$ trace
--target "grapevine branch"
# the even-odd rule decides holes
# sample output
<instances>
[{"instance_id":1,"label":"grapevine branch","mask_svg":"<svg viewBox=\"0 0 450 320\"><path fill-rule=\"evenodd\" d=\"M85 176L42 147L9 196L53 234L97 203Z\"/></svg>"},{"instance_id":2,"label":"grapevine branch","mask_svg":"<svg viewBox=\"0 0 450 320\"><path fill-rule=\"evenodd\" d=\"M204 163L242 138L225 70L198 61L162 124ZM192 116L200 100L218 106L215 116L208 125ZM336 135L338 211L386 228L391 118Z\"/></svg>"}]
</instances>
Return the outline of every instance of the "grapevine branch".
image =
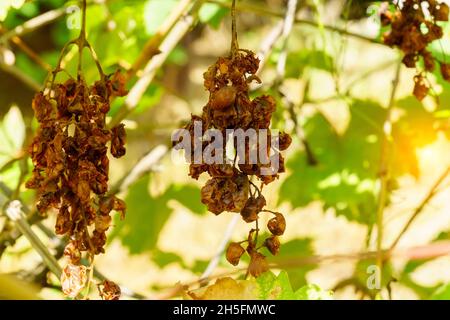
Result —
<instances>
[{"instance_id":1,"label":"grapevine branch","mask_svg":"<svg viewBox=\"0 0 450 320\"><path fill-rule=\"evenodd\" d=\"M112 186L109 192L109 195L114 195L128 189L129 186L135 182L146 173L152 171L159 161L166 155L169 150L166 145L159 145L153 149L143 157L133 166L131 170L124 175L114 186Z\"/></svg>"},{"instance_id":2,"label":"grapevine branch","mask_svg":"<svg viewBox=\"0 0 450 320\"><path fill-rule=\"evenodd\" d=\"M297 5L297 0L289 0L287 6L286 14L284 20L282 35L282 45L281 52L278 58L277 67L277 77L280 82L284 78L286 65L287 55L287 50L288 40L292 30L294 19L295 21L295 16Z\"/></svg>"},{"instance_id":3,"label":"grapevine branch","mask_svg":"<svg viewBox=\"0 0 450 320\"><path fill-rule=\"evenodd\" d=\"M270 268L281 268L279 269L298 268L304 266L313 265L325 262L336 262L344 260L352 260L359 261L370 260L376 258L380 254L376 251L369 251L356 253L331 255L315 255L313 256L284 259L270 264ZM389 255L390 258L405 258L410 261L434 258L444 256L450 254L450 241L446 240L440 241L428 245L412 247L393 251L387 250L383 250L383 255ZM178 296L191 287L201 284L203 280L196 280L191 282L177 285L176 287L171 288L155 297L151 298L156 300L165 299L170 299ZM238 268L230 272L221 273L209 277L209 280L211 280L238 274L247 270L247 268Z\"/></svg>"},{"instance_id":4,"label":"grapevine branch","mask_svg":"<svg viewBox=\"0 0 450 320\"><path fill-rule=\"evenodd\" d=\"M31 19L0 36L0 43L3 43L16 36L21 36L28 33L32 32L37 29L41 27L49 24L55 21L66 14L66 7L62 7L54 10L48 11L42 14Z\"/></svg>"},{"instance_id":5,"label":"grapevine branch","mask_svg":"<svg viewBox=\"0 0 450 320\"><path fill-rule=\"evenodd\" d=\"M445 179L450 173L450 166L448 166L446 170L441 174L421 202L415 209L413 214L403 228L392 244L389 250L393 250L397 245L403 236L407 231L417 217L423 210L437 192L439 187Z\"/></svg>"},{"instance_id":6,"label":"grapevine branch","mask_svg":"<svg viewBox=\"0 0 450 320\"><path fill-rule=\"evenodd\" d=\"M160 53L159 47L164 39L170 31L174 28L177 23L189 6L193 0L182 0L164 21L164 22L159 28L155 35L152 36L144 46L142 52L128 71L128 78L130 78L136 74L152 57Z\"/></svg>"},{"instance_id":7,"label":"grapevine branch","mask_svg":"<svg viewBox=\"0 0 450 320\"><path fill-rule=\"evenodd\" d=\"M200 278L200 281L203 283L208 281L211 275L218 265L221 257L225 250L231 238L236 225L240 218L240 215L234 215L227 225L222 241L221 241L217 251L213 258L210 261Z\"/></svg>"},{"instance_id":8,"label":"grapevine branch","mask_svg":"<svg viewBox=\"0 0 450 320\"><path fill-rule=\"evenodd\" d=\"M163 64L166 60L168 56L194 23L199 9L204 1L202 0L196 2L191 10L189 15L182 17L183 12L179 12L180 16L177 23L173 27L162 42L159 49L161 53L157 55L153 55L144 69L142 75L130 90L128 95L123 105L112 119L109 126L113 127L119 123L131 112L135 109L148 87L154 79L157 71Z\"/></svg>"},{"instance_id":9,"label":"grapevine branch","mask_svg":"<svg viewBox=\"0 0 450 320\"><path fill-rule=\"evenodd\" d=\"M60 278L62 270L55 258L50 253L46 247L39 238L32 230L25 217L22 210L22 203L18 200L14 200L10 202L5 211L8 218L16 224L21 233L25 235L25 236L39 255L40 255L44 262L48 267L50 271Z\"/></svg>"},{"instance_id":10,"label":"grapevine branch","mask_svg":"<svg viewBox=\"0 0 450 320\"><path fill-rule=\"evenodd\" d=\"M283 12L279 12L270 10L263 7L259 5L255 5L246 3L241 3L236 6L236 11L245 12L250 12L255 14L262 15L284 19L285 15ZM370 42L376 44L383 44L376 39L364 36L360 34L354 33L344 29L337 27L329 25L320 25L325 29L358 39ZM309 25L315 27L320 27L316 22L310 20L302 19L295 17L294 23L303 24ZM213 3L229 9L231 8L231 4L220 0L205 0L209 3Z\"/></svg>"},{"instance_id":11,"label":"grapevine branch","mask_svg":"<svg viewBox=\"0 0 450 320\"><path fill-rule=\"evenodd\" d=\"M279 95L285 99L289 116L294 124L294 132L298 135L303 146L308 160L308 164L312 165L316 165L318 162L312 151L309 143L306 139L302 128L298 122L297 118L297 114L295 110L295 104L286 97L280 89L281 84L284 78L287 58L287 48L289 37L291 33L295 19L297 4L297 0L289 0L284 20L283 19L281 34L282 46L280 56L279 56L276 70L277 74L275 82ZM305 86L302 100L300 103L300 107L304 104L308 95L309 85L308 81Z\"/></svg>"},{"instance_id":12,"label":"grapevine branch","mask_svg":"<svg viewBox=\"0 0 450 320\"><path fill-rule=\"evenodd\" d=\"M13 43L20 49L36 63L42 68L48 72L51 72L52 70L51 66L46 62L35 52L18 36L15 36L11 38L11 42Z\"/></svg>"},{"instance_id":13,"label":"grapevine branch","mask_svg":"<svg viewBox=\"0 0 450 320\"><path fill-rule=\"evenodd\" d=\"M382 249L384 211L388 197L388 184L390 177L391 150L392 140L392 120L391 118L397 90L400 78L401 68L401 62L398 62L393 82L391 94L387 110L386 118L384 124L384 131L381 151L379 175L380 175L380 189L378 201L378 205L376 217L377 221L377 265L380 270L380 278L382 278L383 257L384 253Z\"/></svg>"},{"instance_id":14,"label":"grapevine branch","mask_svg":"<svg viewBox=\"0 0 450 320\"><path fill-rule=\"evenodd\" d=\"M0 62L0 67L6 72L10 74L19 80L31 89L31 90L36 91L40 91L41 87L42 86L38 83L31 77L20 70L20 69L13 65L8 65L1 61Z\"/></svg>"}]
</instances>

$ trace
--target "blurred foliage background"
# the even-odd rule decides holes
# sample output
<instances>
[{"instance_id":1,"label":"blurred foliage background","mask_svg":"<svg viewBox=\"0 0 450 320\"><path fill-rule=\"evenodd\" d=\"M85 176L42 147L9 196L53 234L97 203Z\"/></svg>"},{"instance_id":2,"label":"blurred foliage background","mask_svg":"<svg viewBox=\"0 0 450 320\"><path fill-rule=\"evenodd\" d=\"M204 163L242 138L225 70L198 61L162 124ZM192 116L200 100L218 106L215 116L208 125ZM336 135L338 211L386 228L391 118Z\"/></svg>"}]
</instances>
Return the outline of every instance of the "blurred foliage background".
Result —
<instances>
[{"instance_id":1,"label":"blurred foliage background","mask_svg":"<svg viewBox=\"0 0 450 320\"><path fill-rule=\"evenodd\" d=\"M269 206L286 214L287 226L279 257L271 259L279 282L287 281L293 291L307 284L334 291L334 299L375 298L378 291L367 288L368 266L375 264L379 225L383 228L382 248L389 249L396 242L394 254L385 264L379 297L397 299L450 299L450 197L448 173L450 162L450 83L443 80L438 72L430 76L434 93L420 103L411 95L414 72L399 65L401 53L381 44L382 29L377 12L381 2L342 0L298 0L294 24L288 36L282 33L287 1L280 0L242 0L237 2L239 45L258 53L263 62L259 75L264 84L254 88L253 94L269 93L276 97L278 104L272 127L287 130L295 139L286 156L288 173L264 190ZM100 273L123 286L125 296L171 298L179 285L192 283L195 289L204 272L213 277L231 272L234 278L242 278L244 272L230 266L221 253L224 241L245 239L249 226L229 212L214 217L200 202L200 187L205 181L196 182L188 177L188 165L173 162L168 149L171 133L194 113L199 114L208 97L203 87L203 72L219 57L228 53L231 37L229 11L231 2L224 0L88 0L87 23L88 39L95 49L105 70L111 73L118 67L127 70L140 60L142 69L130 78L127 87L137 95L116 99L110 112L111 119L126 110L127 154L122 160L111 159L110 179L112 187L119 187L128 207L126 220L115 219L106 252L95 261ZM35 196L23 186L32 166L25 152L36 126L31 105L32 98L56 63L63 44L79 34L80 12L77 1L51 0L2 0L0 5L0 205L5 206L9 200L20 197L32 229L52 255L60 259L64 242L53 234L54 214L42 221L35 213ZM38 286L41 298L62 298L58 280L48 273L47 266L14 223L4 213L0 217L0 273L12 274ZM450 24L446 22L444 39L429 48L444 61L450 61ZM387 196L380 204L382 152L390 153L385 189ZM382 148L388 111L392 116L392 141L386 151ZM96 81L96 65L86 57L84 70L88 82ZM63 60L70 73L76 69L76 52L72 49ZM280 71L278 63L283 54L287 54L286 67ZM149 53L159 47L161 53L152 57ZM265 280L274 282L273 273ZM383 211L381 224L376 221Z\"/></svg>"}]
</instances>

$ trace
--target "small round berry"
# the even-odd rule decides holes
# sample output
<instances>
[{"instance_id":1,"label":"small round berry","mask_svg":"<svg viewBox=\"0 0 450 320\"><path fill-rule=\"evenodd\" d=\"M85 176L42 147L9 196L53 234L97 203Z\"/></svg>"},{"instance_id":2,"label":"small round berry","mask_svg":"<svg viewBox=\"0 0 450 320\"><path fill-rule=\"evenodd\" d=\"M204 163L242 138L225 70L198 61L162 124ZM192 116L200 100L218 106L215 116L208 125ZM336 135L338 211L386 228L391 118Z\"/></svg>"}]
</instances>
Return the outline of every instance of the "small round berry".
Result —
<instances>
[{"instance_id":1,"label":"small round berry","mask_svg":"<svg viewBox=\"0 0 450 320\"><path fill-rule=\"evenodd\" d=\"M244 254L245 250L240 244L235 242L231 242L228 247L226 253L226 258L228 262L234 266L238 266L241 256Z\"/></svg>"},{"instance_id":2,"label":"small round berry","mask_svg":"<svg viewBox=\"0 0 450 320\"><path fill-rule=\"evenodd\" d=\"M284 216L280 213L275 213L275 217L269 220L267 226L270 232L274 235L278 236L282 235L285 231L286 226L286 222Z\"/></svg>"}]
</instances>

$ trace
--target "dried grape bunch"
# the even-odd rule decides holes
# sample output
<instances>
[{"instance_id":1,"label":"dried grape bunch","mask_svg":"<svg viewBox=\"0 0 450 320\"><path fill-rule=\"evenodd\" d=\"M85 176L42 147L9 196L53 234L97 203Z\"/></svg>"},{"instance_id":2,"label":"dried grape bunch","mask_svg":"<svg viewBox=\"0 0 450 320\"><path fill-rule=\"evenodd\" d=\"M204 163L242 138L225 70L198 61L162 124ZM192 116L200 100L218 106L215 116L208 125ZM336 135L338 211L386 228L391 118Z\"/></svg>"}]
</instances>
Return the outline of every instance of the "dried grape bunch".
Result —
<instances>
[{"instance_id":1,"label":"dried grape bunch","mask_svg":"<svg viewBox=\"0 0 450 320\"><path fill-rule=\"evenodd\" d=\"M238 48L235 24L234 3L233 4L232 14L233 20L233 37L230 55L218 58L216 62L208 68L204 75L204 86L209 92L209 102L204 106L202 116L192 115L191 120L184 128L189 134L190 153L185 156L190 160L189 175L196 180L202 173L206 173L211 177L201 189L201 200L213 214L218 215L225 211L240 213L244 222L255 223L256 227L250 230L248 237L244 242L230 244L226 253L227 260L233 265L237 265L245 251L250 257L249 273L256 277L269 268L265 256L258 251L263 247L267 247L272 254L278 254L280 243L277 237L284 233L286 223L282 214L264 209L266 201L261 191L263 187L278 178L278 174L285 171L283 158L279 152L287 149L293 140L287 133L282 133L276 138L270 128L271 119L276 107L275 98L265 95L253 99L249 98L249 84L253 81L261 82L256 75L259 65L259 60L253 52ZM209 147L208 143L196 134L197 129L202 137L210 130L214 130L222 141L228 142L230 138L229 131L256 132L256 140L244 139L241 145L233 135L232 142L236 151L234 160L228 159L225 148L211 150L211 156L220 158L219 162L208 163L199 158ZM268 222L268 231L273 234L258 246L258 222L260 212L268 212L275 216ZM255 162L250 155L256 150L267 160L262 161L259 156ZM252 178L259 179L261 187L252 182ZM267 159L276 159L276 163L268 162ZM261 138L266 142L266 144L261 143ZM243 243L247 244L244 250ZM196 123L202 123L196 127Z\"/></svg>"},{"instance_id":2,"label":"dried grape bunch","mask_svg":"<svg viewBox=\"0 0 450 320\"><path fill-rule=\"evenodd\" d=\"M126 207L124 202L113 195L108 194L108 178L109 172L108 143L112 155L118 158L125 154L125 142L126 136L123 123L109 130L106 124L106 116L110 108L111 98L126 95L125 78L119 71L107 76L103 72L92 48L85 38L83 29L79 38L69 43L77 45L80 49L87 46L90 50L99 70L100 79L91 85L87 84L81 70L81 55L79 61L77 78L72 78L69 74L69 79L62 83L55 83L56 76L62 69L60 60L44 90L36 94L31 104L40 127L29 149L34 166L32 176L26 183L27 188L38 190L37 210L44 216L50 208L58 210L55 229L57 234L67 236L70 240L64 251L64 256L68 258L69 264L64 268L61 280L64 293L71 297L76 297L90 279L81 281L86 273L86 267L81 264L82 253L86 252L91 265L88 269L92 269L94 256L103 252L106 241L106 232L109 228L112 220L110 214L114 210L124 216ZM108 288L114 287L109 283Z\"/></svg>"},{"instance_id":3,"label":"dried grape bunch","mask_svg":"<svg viewBox=\"0 0 450 320\"><path fill-rule=\"evenodd\" d=\"M88 86L83 78L76 80L70 79L63 83L55 85L53 90L36 94L32 106L40 126L29 150L34 164L33 175L25 186L38 190L37 210L44 215L49 208L56 208L58 212L55 229L57 234L69 236L77 241L77 248L82 251L91 251L95 254L102 253L106 238L105 233L109 226L111 219L109 215L112 209L125 213L125 204L115 197L107 197L109 164L107 143L111 142L111 153L117 157L124 155L125 133L123 123L111 130L107 129L105 119L110 107L110 98L118 94L124 83L120 72ZM87 228L94 224L95 228L91 237L88 233Z\"/></svg>"},{"instance_id":4,"label":"dried grape bunch","mask_svg":"<svg viewBox=\"0 0 450 320\"><path fill-rule=\"evenodd\" d=\"M436 61L440 66L440 70L442 75L445 80L450 81L450 65L442 61L438 61L427 48L429 44L443 37L443 29L437 22L449 21L449 8L447 4L441 1L433 0L405 0L402 5L394 13L385 8L381 13L381 22L383 26L391 26L391 30L384 35L384 43L392 47L397 47L404 52L404 56L402 62L407 68L416 68L417 73L414 79L415 85L413 93L418 100L421 100L427 96L430 89L430 85L426 75L427 72L434 72L436 65ZM418 63L421 59L423 62L423 70L419 70Z\"/></svg>"}]
</instances>

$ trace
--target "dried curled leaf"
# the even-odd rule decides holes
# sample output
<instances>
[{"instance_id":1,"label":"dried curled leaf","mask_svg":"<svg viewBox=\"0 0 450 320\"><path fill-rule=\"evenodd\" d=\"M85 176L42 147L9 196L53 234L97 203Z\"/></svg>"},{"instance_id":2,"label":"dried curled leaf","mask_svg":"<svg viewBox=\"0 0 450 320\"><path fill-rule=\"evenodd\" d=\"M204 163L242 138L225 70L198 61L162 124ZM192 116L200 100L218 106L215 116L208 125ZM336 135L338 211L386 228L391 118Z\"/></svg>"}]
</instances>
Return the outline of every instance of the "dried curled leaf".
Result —
<instances>
[{"instance_id":1,"label":"dried curled leaf","mask_svg":"<svg viewBox=\"0 0 450 320\"><path fill-rule=\"evenodd\" d=\"M61 277L61 282L62 290L65 296L72 298L76 298L78 296L85 286L88 278L87 267L83 265L75 265L70 263L65 266L62 272Z\"/></svg>"},{"instance_id":2,"label":"dried curled leaf","mask_svg":"<svg viewBox=\"0 0 450 320\"><path fill-rule=\"evenodd\" d=\"M115 283L111 281L107 280L105 280L100 284L98 285L98 289L100 297L104 300L119 300L121 295L121 290L119 286Z\"/></svg>"},{"instance_id":3,"label":"dried curled leaf","mask_svg":"<svg viewBox=\"0 0 450 320\"><path fill-rule=\"evenodd\" d=\"M187 292L188 298L196 300L254 300L258 298L258 288L257 284L253 281L235 280L229 277L217 279L214 284L204 288L195 291L191 291Z\"/></svg>"},{"instance_id":4,"label":"dried curled leaf","mask_svg":"<svg viewBox=\"0 0 450 320\"><path fill-rule=\"evenodd\" d=\"M265 256L258 252L253 252L250 256L250 263L248 269L249 273L254 277L258 277L265 272L269 270L269 267Z\"/></svg>"}]
</instances>

